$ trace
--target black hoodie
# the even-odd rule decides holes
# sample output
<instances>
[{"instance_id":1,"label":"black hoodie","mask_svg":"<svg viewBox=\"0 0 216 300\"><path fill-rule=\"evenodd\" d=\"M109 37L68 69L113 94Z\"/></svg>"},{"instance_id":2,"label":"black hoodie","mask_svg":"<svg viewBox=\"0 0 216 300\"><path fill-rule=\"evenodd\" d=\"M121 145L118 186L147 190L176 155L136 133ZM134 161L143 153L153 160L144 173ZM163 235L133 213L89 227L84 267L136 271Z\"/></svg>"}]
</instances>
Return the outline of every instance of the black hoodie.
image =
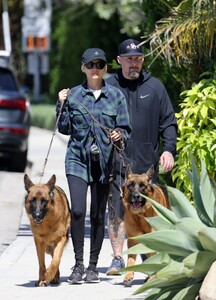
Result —
<instances>
[{"instance_id":1,"label":"black hoodie","mask_svg":"<svg viewBox=\"0 0 216 300\"><path fill-rule=\"evenodd\" d=\"M159 142L161 137L164 151L168 151L175 155L176 151L176 146L177 124L174 111L166 89L160 80L154 77L148 72L143 70L140 74L139 79L135 80L127 80L122 74L122 70L118 70L120 71L106 79L106 83L117 87L122 91L126 98L128 106L132 129L131 137L127 144L124 154L126 164L130 164L133 173L141 174L147 171L149 167L153 164L158 173L159 151Z\"/></svg>"}]
</instances>

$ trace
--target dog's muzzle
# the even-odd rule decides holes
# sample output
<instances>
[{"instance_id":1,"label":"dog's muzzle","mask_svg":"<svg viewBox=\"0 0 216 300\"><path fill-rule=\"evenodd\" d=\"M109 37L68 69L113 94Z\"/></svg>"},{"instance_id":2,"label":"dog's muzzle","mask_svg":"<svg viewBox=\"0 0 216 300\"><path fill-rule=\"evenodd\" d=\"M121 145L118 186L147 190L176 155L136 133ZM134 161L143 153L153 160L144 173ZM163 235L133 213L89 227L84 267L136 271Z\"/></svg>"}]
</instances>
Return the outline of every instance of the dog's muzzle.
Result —
<instances>
[{"instance_id":1,"label":"dog's muzzle","mask_svg":"<svg viewBox=\"0 0 216 300\"><path fill-rule=\"evenodd\" d=\"M134 209L140 209L145 205L146 201L146 199L140 196L139 192L135 191L136 192L132 193L131 201L130 202Z\"/></svg>"},{"instance_id":2,"label":"dog's muzzle","mask_svg":"<svg viewBox=\"0 0 216 300\"><path fill-rule=\"evenodd\" d=\"M42 223L44 218L46 214L46 210L42 210L38 209L37 210L32 212L32 217L34 221L36 224L40 224Z\"/></svg>"},{"instance_id":3,"label":"dog's muzzle","mask_svg":"<svg viewBox=\"0 0 216 300\"><path fill-rule=\"evenodd\" d=\"M36 213L34 217L33 218L35 223L37 224L41 224L43 220L43 216L39 213Z\"/></svg>"}]
</instances>

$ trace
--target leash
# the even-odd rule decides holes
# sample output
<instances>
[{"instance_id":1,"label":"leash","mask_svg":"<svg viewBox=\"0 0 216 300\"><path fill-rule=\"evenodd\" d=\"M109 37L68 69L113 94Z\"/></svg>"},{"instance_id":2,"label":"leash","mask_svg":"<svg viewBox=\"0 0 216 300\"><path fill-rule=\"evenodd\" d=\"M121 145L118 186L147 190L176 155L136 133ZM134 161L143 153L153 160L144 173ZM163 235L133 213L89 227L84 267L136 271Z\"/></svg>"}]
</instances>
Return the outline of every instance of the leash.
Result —
<instances>
[{"instance_id":1,"label":"leash","mask_svg":"<svg viewBox=\"0 0 216 300\"><path fill-rule=\"evenodd\" d=\"M56 121L52 136L49 146L47 154L45 160L43 167L42 172L40 176L40 180L39 183L41 183L42 178L43 178L46 166L48 159L49 154L50 152L54 137L56 133L57 128L60 117L62 112L62 107L63 109L64 102L61 102L60 112Z\"/></svg>"},{"instance_id":2,"label":"leash","mask_svg":"<svg viewBox=\"0 0 216 300\"><path fill-rule=\"evenodd\" d=\"M112 163L112 167L109 179L109 188L108 205L108 212L109 220L113 221L115 218L115 208L113 207L112 198L113 194L112 193L112 186L115 185L114 178L114 169L116 157L116 149L114 148ZM120 188L119 186L120 192L120 198L121 196L121 160L120 163L120 184L119 182Z\"/></svg>"},{"instance_id":3,"label":"leash","mask_svg":"<svg viewBox=\"0 0 216 300\"><path fill-rule=\"evenodd\" d=\"M113 207L112 200L112 195L113 197L112 190L112 185L115 184L114 181L114 174L116 155L116 148L114 148L113 158L112 163L112 170L110 174L109 183L110 184L109 188L109 192L108 203L109 220L117 222L117 220L115 220L115 208ZM122 169L124 169L123 173L125 177L126 172L125 171L126 167L123 155L123 149L120 151L118 151L120 159L119 180L119 184L120 198L124 197L123 196L122 183ZM126 178L124 178L124 182L126 179Z\"/></svg>"}]
</instances>

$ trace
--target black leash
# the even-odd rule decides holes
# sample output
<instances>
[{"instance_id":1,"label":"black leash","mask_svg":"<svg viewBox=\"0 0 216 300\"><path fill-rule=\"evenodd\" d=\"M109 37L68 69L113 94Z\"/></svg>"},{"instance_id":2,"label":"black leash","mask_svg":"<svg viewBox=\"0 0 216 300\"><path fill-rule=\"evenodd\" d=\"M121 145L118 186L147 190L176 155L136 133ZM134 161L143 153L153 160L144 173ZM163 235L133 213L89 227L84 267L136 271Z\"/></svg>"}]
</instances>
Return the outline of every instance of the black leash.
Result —
<instances>
[{"instance_id":1,"label":"black leash","mask_svg":"<svg viewBox=\"0 0 216 300\"><path fill-rule=\"evenodd\" d=\"M112 185L115 184L114 179L115 166L116 154L116 148L114 148L113 158L112 163L112 169L110 174L109 183L110 184L109 189L108 206L109 218L112 222L115 218L115 208L113 207L112 198L113 194L112 193ZM122 152L123 151L119 152L120 160L120 165L119 176L120 180L119 182L120 198L124 197L123 196L122 183L122 169L124 169L123 173L125 177L125 171L126 167L123 156Z\"/></svg>"},{"instance_id":2,"label":"black leash","mask_svg":"<svg viewBox=\"0 0 216 300\"><path fill-rule=\"evenodd\" d=\"M43 167L43 168L42 172L40 176L40 180L39 183L41 183L42 178L44 175L45 169L48 159L49 154L50 152L54 137L56 133L57 128L60 117L62 112L62 107L63 109L64 102L61 102L60 112L56 121L52 136L49 146L47 154L45 160Z\"/></svg>"}]
</instances>

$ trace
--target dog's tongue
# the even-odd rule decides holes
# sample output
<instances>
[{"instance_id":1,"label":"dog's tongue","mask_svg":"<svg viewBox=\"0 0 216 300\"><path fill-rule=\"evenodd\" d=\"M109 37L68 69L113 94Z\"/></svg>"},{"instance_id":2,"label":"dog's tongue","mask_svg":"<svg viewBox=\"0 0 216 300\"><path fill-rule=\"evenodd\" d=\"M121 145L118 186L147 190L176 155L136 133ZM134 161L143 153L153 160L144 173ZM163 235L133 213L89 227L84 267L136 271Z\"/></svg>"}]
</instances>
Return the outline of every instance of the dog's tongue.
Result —
<instances>
[{"instance_id":1,"label":"dog's tongue","mask_svg":"<svg viewBox=\"0 0 216 300\"><path fill-rule=\"evenodd\" d=\"M137 201L133 203L133 207L136 209L139 209L141 206L141 202Z\"/></svg>"},{"instance_id":2,"label":"dog's tongue","mask_svg":"<svg viewBox=\"0 0 216 300\"><path fill-rule=\"evenodd\" d=\"M37 225L38 224L42 223L43 219L34 219L34 221Z\"/></svg>"}]
</instances>

